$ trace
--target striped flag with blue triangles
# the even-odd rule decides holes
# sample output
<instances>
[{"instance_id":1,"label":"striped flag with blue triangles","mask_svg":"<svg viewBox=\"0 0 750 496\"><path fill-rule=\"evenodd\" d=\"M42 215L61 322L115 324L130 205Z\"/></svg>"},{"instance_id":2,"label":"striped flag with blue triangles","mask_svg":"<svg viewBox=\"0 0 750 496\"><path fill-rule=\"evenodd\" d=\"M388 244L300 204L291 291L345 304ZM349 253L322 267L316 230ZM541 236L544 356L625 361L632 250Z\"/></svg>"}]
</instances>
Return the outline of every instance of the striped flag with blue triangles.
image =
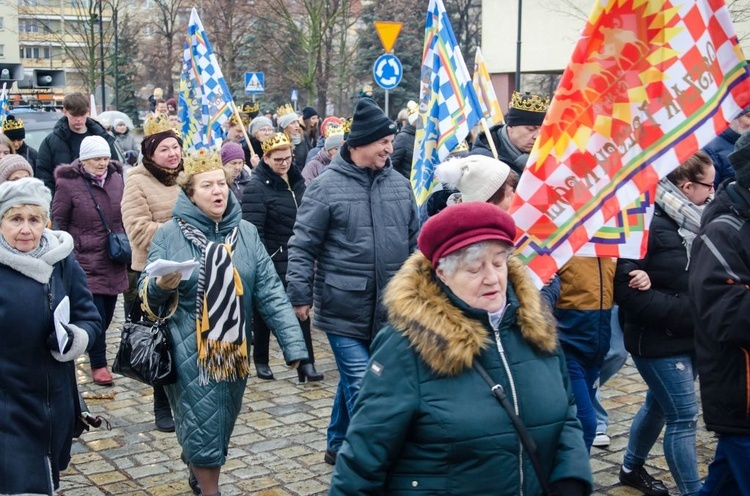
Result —
<instances>
[{"instance_id":1,"label":"striped flag with blue triangles","mask_svg":"<svg viewBox=\"0 0 750 496\"><path fill-rule=\"evenodd\" d=\"M2 91L0 94L0 125L2 125L6 118L9 113L10 108L9 107L9 101L8 92L6 87L6 83L3 83Z\"/></svg>"},{"instance_id":2,"label":"striped flag with blue triangles","mask_svg":"<svg viewBox=\"0 0 750 496\"><path fill-rule=\"evenodd\" d=\"M180 83L178 108L185 150L196 150L202 148L220 148L223 132L222 125L232 116L232 97L202 24L194 7L188 25L188 33L184 45L183 65Z\"/></svg>"},{"instance_id":3,"label":"striped flag with blue triangles","mask_svg":"<svg viewBox=\"0 0 750 496\"><path fill-rule=\"evenodd\" d=\"M435 166L445 159L468 135L470 131L482 118L481 107L446 11L441 0L430 0L427 14L421 74L420 109L415 142L411 180L417 203L420 207L425 202L435 185L434 170Z\"/></svg>"}]
</instances>

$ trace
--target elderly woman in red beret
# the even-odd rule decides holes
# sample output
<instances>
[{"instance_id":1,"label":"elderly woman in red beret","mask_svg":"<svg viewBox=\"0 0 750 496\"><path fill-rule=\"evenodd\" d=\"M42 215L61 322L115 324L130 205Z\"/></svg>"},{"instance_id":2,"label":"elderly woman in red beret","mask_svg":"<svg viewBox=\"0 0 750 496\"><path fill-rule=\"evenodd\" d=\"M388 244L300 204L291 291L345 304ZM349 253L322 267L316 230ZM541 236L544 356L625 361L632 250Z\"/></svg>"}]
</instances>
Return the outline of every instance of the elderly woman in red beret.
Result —
<instances>
[{"instance_id":1,"label":"elderly woman in red beret","mask_svg":"<svg viewBox=\"0 0 750 496\"><path fill-rule=\"evenodd\" d=\"M520 260L510 255L516 231L512 217L492 204L475 202L450 206L426 222L418 239L419 252L411 256L387 287L384 297L390 324L380 331L372 344L372 354L346 438L337 458L330 495L402 494L423 491L430 494L515 495L588 495L592 489L592 477L582 431L578 421L564 358L559 346L552 317Z\"/></svg>"}]
</instances>

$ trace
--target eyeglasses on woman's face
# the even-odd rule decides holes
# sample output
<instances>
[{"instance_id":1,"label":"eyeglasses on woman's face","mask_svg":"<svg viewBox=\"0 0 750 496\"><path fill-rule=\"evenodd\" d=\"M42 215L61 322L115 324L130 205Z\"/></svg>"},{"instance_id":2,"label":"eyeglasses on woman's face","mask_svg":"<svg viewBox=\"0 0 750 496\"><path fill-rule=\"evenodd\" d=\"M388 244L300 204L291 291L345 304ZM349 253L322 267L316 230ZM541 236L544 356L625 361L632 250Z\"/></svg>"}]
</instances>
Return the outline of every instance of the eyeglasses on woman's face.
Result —
<instances>
[{"instance_id":1,"label":"eyeglasses on woman's face","mask_svg":"<svg viewBox=\"0 0 750 496\"><path fill-rule=\"evenodd\" d=\"M286 157L272 158L272 162L276 165L278 166L291 163L292 157L293 156L288 156Z\"/></svg>"}]
</instances>

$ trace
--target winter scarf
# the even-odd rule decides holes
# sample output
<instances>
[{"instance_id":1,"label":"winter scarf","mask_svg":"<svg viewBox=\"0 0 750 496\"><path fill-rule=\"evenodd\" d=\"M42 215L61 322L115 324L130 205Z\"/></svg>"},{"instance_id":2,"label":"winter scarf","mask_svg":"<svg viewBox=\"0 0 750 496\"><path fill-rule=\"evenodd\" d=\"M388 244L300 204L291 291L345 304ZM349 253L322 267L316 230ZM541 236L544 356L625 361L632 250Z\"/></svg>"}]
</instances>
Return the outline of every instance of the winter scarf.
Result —
<instances>
[{"instance_id":1,"label":"winter scarf","mask_svg":"<svg viewBox=\"0 0 750 496\"><path fill-rule=\"evenodd\" d=\"M5 265L42 284L49 282L53 272L54 265L68 256L73 250L73 238L66 232L45 229L40 240L40 244L36 249L29 252L22 252L10 246L4 238L0 235L0 264Z\"/></svg>"},{"instance_id":2,"label":"winter scarf","mask_svg":"<svg viewBox=\"0 0 750 496\"><path fill-rule=\"evenodd\" d=\"M206 385L210 380L219 381L232 381L247 377L249 373L248 353L245 338L245 316L243 300L243 286L239 275L232 262L232 253L238 240L238 228L236 227L227 235L223 243L210 242L199 229L179 219L179 226L184 236L202 251L196 302L196 319L199 377L199 384Z\"/></svg>"},{"instance_id":3,"label":"winter scarf","mask_svg":"<svg viewBox=\"0 0 750 496\"><path fill-rule=\"evenodd\" d=\"M508 135L508 126L506 125L501 128L498 134L503 145L508 152L508 154L513 161L516 171L523 171L529 158L529 154L523 152L512 143Z\"/></svg>"},{"instance_id":4,"label":"winter scarf","mask_svg":"<svg viewBox=\"0 0 750 496\"><path fill-rule=\"evenodd\" d=\"M699 231L701 218L705 206L697 206L687 198L679 187L675 185L666 178L664 178L657 184L656 204L660 206L668 216L678 224L678 233L682 238L687 252L688 264L686 268L689 267L692 243Z\"/></svg>"}]
</instances>

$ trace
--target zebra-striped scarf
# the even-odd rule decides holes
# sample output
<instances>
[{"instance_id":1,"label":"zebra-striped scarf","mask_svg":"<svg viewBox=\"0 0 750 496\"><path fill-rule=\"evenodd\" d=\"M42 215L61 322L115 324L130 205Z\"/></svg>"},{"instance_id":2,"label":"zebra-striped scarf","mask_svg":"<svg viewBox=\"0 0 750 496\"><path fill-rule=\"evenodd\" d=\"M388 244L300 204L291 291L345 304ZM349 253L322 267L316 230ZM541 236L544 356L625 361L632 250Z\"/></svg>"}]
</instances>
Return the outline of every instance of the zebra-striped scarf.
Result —
<instances>
[{"instance_id":1,"label":"zebra-striped scarf","mask_svg":"<svg viewBox=\"0 0 750 496\"><path fill-rule=\"evenodd\" d=\"M204 234L199 229L179 219L179 226L184 236L201 250L202 254L197 291L196 306L196 327L198 354L199 384L206 385L210 381L235 380L249 376L247 344L245 338L245 314L243 302L243 284L232 262L232 253L238 238L238 227L234 228L226 237L224 243L209 242Z\"/></svg>"}]
</instances>

